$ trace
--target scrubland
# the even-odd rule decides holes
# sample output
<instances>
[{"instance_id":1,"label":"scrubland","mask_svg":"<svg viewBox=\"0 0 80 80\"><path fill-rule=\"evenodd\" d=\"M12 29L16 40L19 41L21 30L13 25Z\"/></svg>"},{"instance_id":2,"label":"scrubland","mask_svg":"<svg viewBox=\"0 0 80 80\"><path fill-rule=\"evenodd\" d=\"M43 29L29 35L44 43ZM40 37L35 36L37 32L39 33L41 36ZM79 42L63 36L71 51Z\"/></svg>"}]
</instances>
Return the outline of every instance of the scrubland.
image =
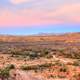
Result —
<instances>
[{"instance_id":1,"label":"scrubland","mask_svg":"<svg viewBox=\"0 0 80 80\"><path fill-rule=\"evenodd\" d=\"M58 35L40 36L8 36L0 36L0 80L80 80L80 33L71 33L67 34Z\"/></svg>"}]
</instances>

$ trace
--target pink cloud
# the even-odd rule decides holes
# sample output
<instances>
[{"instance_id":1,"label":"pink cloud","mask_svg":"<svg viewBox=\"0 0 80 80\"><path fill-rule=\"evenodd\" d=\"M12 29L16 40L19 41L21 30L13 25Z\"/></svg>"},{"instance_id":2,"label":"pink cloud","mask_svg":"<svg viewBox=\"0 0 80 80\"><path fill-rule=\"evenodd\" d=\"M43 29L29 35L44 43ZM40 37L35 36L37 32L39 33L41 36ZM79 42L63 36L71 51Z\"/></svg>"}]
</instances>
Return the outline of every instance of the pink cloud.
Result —
<instances>
[{"instance_id":1,"label":"pink cloud","mask_svg":"<svg viewBox=\"0 0 80 80\"><path fill-rule=\"evenodd\" d=\"M71 23L80 23L80 4L71 4L73 5L69 4L66 4L66 5L58 7L55 11L50 11L52 12L46 11L41 11L43 10L39 11L32 9L27 9L17 10L17 12L14 12L10 10L6 9L4 9L0 10L1 14L0 12L0 26L28 26L43 25L56 24Z\"/></svg>"},{"instance_id":2,"label":"pink cloud","mask_svg":"<svg viewBox=\"0 0 80 80\"><path fill-rule=\"evenodd\" d=\"M65 23L74 23L72 22L76 23L80 23L80 4L65 4L67 5L63 5L57 8L56 10L49 13L48 13L47 17L53 17L54 19L54 17L61 20Z\"/></svg>"},{"instance_id":3,"label":"pink cloud","mask_svg":"<svg viewBox=\"0 0 80 80\"><path fill-rule=\"evenodd\" d=\"M80 16L75 16L71 18L70 17L70 21L74 23L80 23Z\"/></svg>"},{"instance_id":4,"label":"pink cloud","mask_svg":"<svg viewBox=\"0 0 80 80\"><path fill-rule=\"evenodd\" d=\"M50 16L61 16L64 15L62 16L67 15L72 15L70 14L74 15L73 14L77 15L77 13L80 13L80 3L78 4L67 4L57 7L55 11L50 12Z\"/></svg>"},{"instance_id":5,"label":"pink cloud","mask_svg":"<svg viewBox=\"0 0 80 80\"><path fill-rule=\"evenodd\" d=\"M21 4L27 2L29 2L29 0L10 0L10 3L17 5L15 4Z\"/></svg>"},{"instance_id":6,"label":"pink cloud","mask_svg":"<svg viewBox=\"0 0 80 80\"><path fill-rule=\"evenodd\" d=\"M18 11L18 12L14 13L15 12L9 11L9 10L3 10L2 14L0 15L0 26L32 26L32 25L44 25L44 24L59 24L63 22L61 20L57 20L57 19L45 19L43 18L45 14L45 13L37 13L35 12L35 13L33 11L26 11L26 13L28 13L28 14L25 15L26 14L20 13L21 11ZM30 14L29 13L30 13Z\"/></svg>"}]
</instances>

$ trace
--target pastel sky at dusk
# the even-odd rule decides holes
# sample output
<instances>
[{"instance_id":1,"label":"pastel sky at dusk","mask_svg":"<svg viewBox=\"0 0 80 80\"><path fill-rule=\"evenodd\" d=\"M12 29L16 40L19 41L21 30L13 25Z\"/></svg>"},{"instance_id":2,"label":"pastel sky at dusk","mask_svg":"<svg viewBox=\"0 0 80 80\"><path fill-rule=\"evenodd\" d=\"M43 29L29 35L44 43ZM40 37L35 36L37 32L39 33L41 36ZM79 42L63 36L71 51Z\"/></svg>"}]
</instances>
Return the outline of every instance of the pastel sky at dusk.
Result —
<instances>
[{"instance_id":1,"label":"pastel sky at dusk","mask_svg":"<svg viewBox=\"0 0 80 80\"><path fill-rule=\"evenodd\" d=\"M80 32L80 0L0 0L0 33L3 34L36 34L41 32L48 33L46 32L50 33L67 32Z\"/></svg>"}]
</instances>

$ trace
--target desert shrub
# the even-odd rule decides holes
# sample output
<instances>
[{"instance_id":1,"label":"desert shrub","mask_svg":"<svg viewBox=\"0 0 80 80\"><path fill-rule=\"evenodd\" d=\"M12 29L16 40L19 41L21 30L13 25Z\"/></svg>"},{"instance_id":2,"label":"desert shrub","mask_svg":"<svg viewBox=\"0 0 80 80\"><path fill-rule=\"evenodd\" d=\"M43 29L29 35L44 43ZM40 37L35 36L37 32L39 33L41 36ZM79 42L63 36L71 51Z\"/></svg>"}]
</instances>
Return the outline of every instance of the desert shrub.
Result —
<instances>
[{"instance_id":1,"label":"desert shrub","mask_svg":"<svg viewBox=\"0 0 80 80\"><path fill-rule=\"evenodd\" d=\"M8 70L15 69L15 66L13 64L9 64L6 68L10 69Z\"/></svg>"},{"instance_id":2,"label":"desert shrub","mask_svg":"<svg viewBox=\"0 0 80 80\"><path fill-rule=\"evenodd\" d=\"M42 50L42 52L44 56L49 54L49 50L45 48L45 49Z\"/></svg>"},{"instance_id":3,"label":"desert shrub","mask_svg":"<svg viewBox=\"0 0 80 80\"><path fill-rule=\"evenodd\" d=\"M39 65L39 67L50 67L54 64L50 63L47 63Z\"/></svg>"},{"instance_id":4,"label":"desert shrub","mask_svg":"<svg viewBox=\"0 0 80 80\"><path fill-rule=\"evenodd\" d=\"M49 78L53 78L53 79L57 77L55 75L51 75L47 77Z\"/></svg>"},{"instance_id":5,"label":"desert shrub","mask_svg":"<svg viewBox=\"0 0 80 80\"><path fill-rule=\"evenodd\" d=\"M20 69L25 70L35 70L39 67L35 65L30 66L26 65L22 65L20 68Z\"/></svg>"},{"instance_id":6,"label":"desert shrub","mask_svg":"<svg viewBox=\"0 0 80 80\"><path fill-rule=\"evenodd\" d=\"M30 52L29 55L30 59L34 59L38 57L38 54L34 52Z\"/></svg>"},{"instance_id":7,"label":"desert shrub","mask_svg":"<svg viewBox=\"0 0 80 80\"><path fill-rule=\"evenodd\" d=\"M59 51L59 52L64 53L64 48L60 48Z\"/></svg>"},{"instance_id":8,"label":"desert shrub","mask_svg":"<svg viewBox=\"0 0 80 80\"><path fill-rule=\"evenodd\" d=\"M61 67L65 66L65 64L60 62L58 59L55 63L55 65L59 66L63 66Z\"/></svg>"},{"instance_id":9,"label":"desert shrub","mask_svg":"<svg viewBox=\"0 0 80 80\"><path fill-rule=\"evenodd\" d=\"M9 69L5 68L6 69L1 69L0 72L0 76L3 78L8 78L9 76Z\"/></svg>"},{"instance_id":10,"label":"desert shrub","mask_svg":"<svg viewBox=\"0 0 80 80\"><path fill-rule=\"evenodd\" d=\"M10 70L15 68L16 67L12 64L8 65L6 65L8 66L2 69L0 69L0 77L4 78L8 78L10 75L9 74Z\"/></svg>"},{"instance_id":11,"label":"desert shrub","mask_svg":"<svg viewBox=\"0 0 80 80\"><path fill-rule=\"evenodd\" d=\"M59 78L66 78L66 76L62 75L58 75Z\"/></svg>"},{"instance_id":12,"label":"desert shrub","mask_svg":"<svg viewBox=\"0 0 80 80\"><path fill-rule=\"evenodd\" d=\"M74 61L73 65L76 66L80 66L80 61Z\"/></svg>"},{"instance_id":13,"label":"desert shrub","mask_svg":"<svg viewBox=\"0 0 80 80\"><path fill-rule=\"evenodd\" d=\"M25 70L27 70L28 69L26 65L22 65L20 68L20 69Z\"/></svg>"},{"instance_id":14,"label":"desert shrub","mask_svg":"<svg viewBox=\"0 0 80 80\"><path fill-rule=\"evenodd\" d=\"M67 72L67 68L65 67L63 67L58 70L61 72Z\"/></svg>"},{"instance_id":15,"label":"desert shrub","mask_svg":"<svg viewBox=\"0 0 80 80\"><path fill-rule=\"evenodd\" d=\"M49 52L46 50L44 52L45 55L48 55Z\"/></svg>"},{"instance_id":16,"label":"desert shrub","mask_svg":"<svg viewBox=\"0 0 80 80\"><path fill-rule=\"evenodd\" d=\"M31 66L27 65L22 65L20 68L20 69L25 70L42 70L46 68L50 67L54 64L50 63L44 63L46 64L34 65L29 65Z\"/></svg>"}]
</instances>

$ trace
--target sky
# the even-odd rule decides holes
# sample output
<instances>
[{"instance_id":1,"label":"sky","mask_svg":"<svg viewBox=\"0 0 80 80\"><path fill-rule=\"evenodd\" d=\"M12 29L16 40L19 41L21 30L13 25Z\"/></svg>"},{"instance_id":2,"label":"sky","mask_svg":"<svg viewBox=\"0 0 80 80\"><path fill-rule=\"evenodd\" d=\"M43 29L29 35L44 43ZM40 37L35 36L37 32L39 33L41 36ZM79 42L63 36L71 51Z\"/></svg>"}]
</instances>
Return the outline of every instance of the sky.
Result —
<instances>
[{"instance_id":1,"label":"sky","mask_svg":"<svg viewBox=\"0 0 80 80\"><path fill-rule=\"evenodd\" d=\"M55 33L72 32L80 32L80 0L0 0L0 34L15 34L24 35L29 34L46 33Z\"/></svg>"}]
</instances>

